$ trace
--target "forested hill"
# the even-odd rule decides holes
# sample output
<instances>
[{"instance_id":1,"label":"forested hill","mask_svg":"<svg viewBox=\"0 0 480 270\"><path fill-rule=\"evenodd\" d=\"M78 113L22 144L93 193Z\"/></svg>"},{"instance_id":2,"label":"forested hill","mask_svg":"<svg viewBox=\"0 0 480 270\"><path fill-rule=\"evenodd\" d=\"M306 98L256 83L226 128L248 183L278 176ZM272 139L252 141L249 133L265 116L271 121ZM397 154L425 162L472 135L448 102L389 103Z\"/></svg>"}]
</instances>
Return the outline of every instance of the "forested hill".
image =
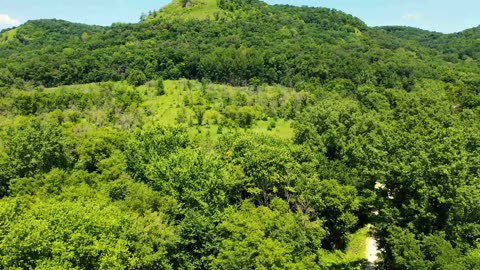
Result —
<instances>
[{"instance_id":1,"label":"forested hill","mask_svg":"<svg viewBox=\"0 0 480 270\"><path fill-rule=\"evenodd\" d=\"M37 20L0 32L0 269L371 269L373 262L367 262L366 236L376 237L380 254L378 269L452 269L461 270L480 269L480 28L474 28L450 35L401 26L371 27L353 16L332 9L279 5L271 6L256 0L175 0L164 8L143 14L137 24L116 23L108 27L86 25L59 20Z\"/></svg>"},{"instance_id":2,"label":"forested hill","mask_svg":"<svg viewBox=\"0 0 480 270\"><path fill-rule=\"evenodd\" d=\"M166 79L185 78L199 79L206 78L213 81L241 85L254 78L266 83L278 83L290 86L307 81L326 83L334 79L343 78L351 80L355 84L371 83L382 86L389 86L386 77L401 76L410 81L421 78L440 78L437 71L434 75L429 68L423 68L425 60L438 63L440 67L454 62L453 71L476 72L477 63L473 65L469 60L477 60L479 42L475 35L478 31L474 29L453 35L447 35L406 28L369 28L360 20L344 13L330 9L286 6L271 6L255 1L212 1L188 1L192 6L184 7L183 1L175 1L163 9L144 17L142 22L135 24L115 24L110 27L95 27L55 20L32 21L15 29L1 32L0 66L3 76L2 81L15 79L15 83L32 82L36 85L50 86L124 79L140 70L147 80L161 76ZM384 72L383 66L392 66L388 74L378 74ZM202 17L195 14L210 14Z\"/></svg>"},{"instance_id":3,"label":"forested hill","mask_svg":"<svg viewBox=\"0 0 480 270\"><path fill-rule=\"evenodd\" d=\"M16 48L20 45L30 45L33 47L48 45L53 45L56 43L64 43L82 39L87 39L90 35L101 32L106 27L96 26L92 26L83 24L73 23L62 20L50 19L51 20L46 19L42 20L37 20L29 21L21 26L16 28L4 30L0 32L1 39L0 42L3 46Z\"/></svg>"},{"instance_id":4,"label":"forested hill","mask_svg":"<svg viewBox=\"0 0 480 270\"><path fill-rule=\"evenodd\" d=\"M64 42L58 42L57 38L51 38L62 34L64 29L75 25L64 22L65 26L61 26L55 21L51 22L52 26L41 47L21 41L28 37L41 36L44 32L44 27L29 23L14 30L4 33L4 39L10 39L21 46L2 45L2 54L6 56L1 59L1 66L9 66L8 71L15 77L25 81L32 81L36 84L47 86L123 79L136 70L140 70L150 79L160 74L164 78L207 78L215 81L239 84L245 84L249 79L256 77L265 82L291 85L311 74L300 75L302 66L307 66L319 55L323 54L325 59L332 59L327 55L335 50L332 45L345 45L349 39L358 40L358 36L366 27L363 22L345 14L326 9L297 8L291 7L244 4L240 1L225 7L225 12L213 18L197 20L189 17L189 11L182 16L166 16L170 13L175 14L179 8L160 11L138 24L116 24L95 35L90 35L86 38L69 38ZM326 77L325 71L330 63L326 62L312 70L317 73L315 77ZM218 67L216 63L218 58L224 58L226 67ZM238 67L231 68L227 65L236 62ZM216 68L229 69L225 72L217 72ZM192 12L196 12L196 1L193 2ZM297 57L298 50L304 52L302 57ZM203 9L203 2L199 1L199 5Z\"/></svg>"},{"instance_id":5,"label":"forested hill","mask_svg":"<svg viewBox=\"0 0 480 270\"><path fill-rule=\"evenodd\" d=\"M459 60L459 59L464 60L471 58L478 60L480 56L478 53L480 48L480 27L471 28L458 33L448 34L443 34L409 27L389 26L387 27L376 27L375 30L386 32L393 37L401 39L407 42L413 42L420 46L433 49L438 53L448 56L450 57L445 60L449 59L455 62Z\"/></svg>"}]
</instances>

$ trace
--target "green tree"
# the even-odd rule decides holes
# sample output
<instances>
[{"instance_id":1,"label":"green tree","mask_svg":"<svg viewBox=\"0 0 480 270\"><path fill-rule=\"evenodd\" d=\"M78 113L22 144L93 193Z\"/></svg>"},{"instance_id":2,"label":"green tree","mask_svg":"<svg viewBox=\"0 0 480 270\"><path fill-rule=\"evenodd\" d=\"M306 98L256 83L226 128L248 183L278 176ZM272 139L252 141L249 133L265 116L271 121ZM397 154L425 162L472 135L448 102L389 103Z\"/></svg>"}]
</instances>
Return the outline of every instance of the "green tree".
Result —
<instances>
[{"instance_id":1,"label":"green tree","mask_svg":"<svg viewBox=\"0 0 480 270\"><path fill-rule=\"evenodd\" d=\"M323 242L325 248L332 250L345 248L348 242L349 233L352 232L357 225L358 220L358 216L357 212L360 208L360 202L355 188L351 186L341 186L338 182L333 180L325 181L320 181L313 179L308 179L306 183L299 185L300 198L298 201L298 207L304 208L302 212L310 213L310 217L323 220L326 229L328 234ZM303 206L310 206L306 208Z\"/></svg>"},{"instance_id":2,"label":"green tree","mask_svg":"<svg viewBox=\"0 0 480 270\"><path fill-rule=\"evenodd\" d=\"M163 222L162 217L157 213L148 213L140 217L111 205L105 207L106 200L97 197L91 201L56 201L52 199L38 202L31 206L20 199L10 199L0 201L1 208L0 213L1 220L0 227L1 234L0 239L0 266L5 269L14 268L65 268L74 269L151 268L172 269L167 255L174 242L173 229ZM96 191L89 189L90 195Z\"/></svg>"},{"instance_id":3,"label":"green tree","mask_svg":"<svg viewBox=\"0 0 480 270\"><path fill-rule=\"evenodd\" d=\"M425 260L425 256L421 249L421 242L414 238L416 236L407 230L392 226L390 229L390 237L386 239L387 243L385 253L389 255L384 260L383 267L387 269L403 269L407 270L420 269L429 269L427 262Z\"/></svg>"},{"instance_id":4,"label":"green tree","mask_svg":"<svg viewBox=\"0 0 480 270\"><path fill-rule=\"evenodd\" d=\"M163 78L159 78L156 82L156 94L157 96L161 96L165 94L165 91L164 82Z\"/></svg>"},{"instance_id":5,"label":"green tree","mask_svg":"<svg viewBox=\"0 0 480 270\"><path fill-rule=\"evenodd\" d=\"M212 269L298 269L315 267L316 254L319 244L326 233L320 221L309 221L301 216L291 213L286 202L279 199L274 199L269 207L262 206L257 208L252 204L247 202L243 203L239 211L230 213L225 220L218 227L218 234L222 240L219 252L212 263Z\"/></svg>"},{"instance_id":6,"label":"green tree","mask_svg":"<svg viewBox=\"0 0 480 270\"><path fill-rule=\"evenodd\" d=\"M14 82L15 78L11 72L7 69L4 68L0 69L0 87L8 86L12 86L12 85Z\"/></svg>"},{"instance_id":7,"label":"green tree","mask_svg":"<svg viewBox=\"0 0 480 270\"><path fill-rule=\"evenodd\" d=\"M132 71L132 69L128 71L127 81L132 85L135 86L139 86L145 84L145 83L147 80L146 76L145 75L141 70L133 69Z\"/></svg>"},{"instance_id":8,"label":"green tree","mask_svg":"<svg viewBox=\"0 0 480 270\"><path fill-rule=\"evenodd\" d=\"M68 149L64 134L64 130L56 123L37 120L36 119L14 127L8 128L1 138L3 143L4 156L0 161L0 185L2 190L0 195L6 195L8 185L11 179L33 176L38 173L44 173L49 171L53 168L68 168L69 164Z\"/></svg>"}]
</instances>

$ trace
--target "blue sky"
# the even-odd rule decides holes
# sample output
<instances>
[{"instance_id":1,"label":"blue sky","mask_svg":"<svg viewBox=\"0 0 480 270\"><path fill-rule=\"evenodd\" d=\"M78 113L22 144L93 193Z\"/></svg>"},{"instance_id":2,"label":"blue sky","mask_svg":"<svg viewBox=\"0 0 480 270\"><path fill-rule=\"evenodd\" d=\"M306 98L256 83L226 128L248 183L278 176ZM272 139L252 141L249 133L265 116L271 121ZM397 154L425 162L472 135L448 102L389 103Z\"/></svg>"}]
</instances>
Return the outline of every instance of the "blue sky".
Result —
<instances>
[{"instance_id":1,"label":"blue sky","mask_svg":"<svg viewBox=\"0 0 480 270\"><path fill-rule=\"evenodd\" d=\"M475 0L344 0L266 0L270 4L283 4L317 6L333 8L346 12L360 18L370 26L391 25L405 25L447 33L456 32L480 25L480 16L476 15L480 9L480 1ZM0 0L0 29L7 28L27 21L31 19L54 18L91 24L110 25L114 22L137 22L142 12L150 10L156 10L168 3L170 0L41 0Z\"/></svg>"}]
</instances>

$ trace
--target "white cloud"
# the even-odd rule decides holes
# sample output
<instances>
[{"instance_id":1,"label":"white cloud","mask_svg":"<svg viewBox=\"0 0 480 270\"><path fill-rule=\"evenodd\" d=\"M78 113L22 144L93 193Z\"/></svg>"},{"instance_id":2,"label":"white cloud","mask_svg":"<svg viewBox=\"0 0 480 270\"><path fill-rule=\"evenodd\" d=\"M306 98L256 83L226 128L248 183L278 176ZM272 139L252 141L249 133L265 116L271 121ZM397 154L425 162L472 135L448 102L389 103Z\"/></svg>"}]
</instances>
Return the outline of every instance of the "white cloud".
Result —
<instances>
[{"instance_id":1,"label":"white cloud","mask_svg":"<svg viewBox=\"0 0 480 270\"><path fill-rule=\"evenodd\" d=\"M407 13L403 15L402 18L402 19L409 20L415 20L419 19L420 16L418 14L412 13Z\"/></svg>"},{"instance_id":2,"label":"white cloud","mask_svg":"<svg viewBox=\"0 0 480 270\"><path fill-rule=\"evenodd\" d=\"M20 21L16 19L12 18L8 15L4 14L0 14L0 25L6 25L15 26L20 24Z\"/></svg>"}]
</instances>

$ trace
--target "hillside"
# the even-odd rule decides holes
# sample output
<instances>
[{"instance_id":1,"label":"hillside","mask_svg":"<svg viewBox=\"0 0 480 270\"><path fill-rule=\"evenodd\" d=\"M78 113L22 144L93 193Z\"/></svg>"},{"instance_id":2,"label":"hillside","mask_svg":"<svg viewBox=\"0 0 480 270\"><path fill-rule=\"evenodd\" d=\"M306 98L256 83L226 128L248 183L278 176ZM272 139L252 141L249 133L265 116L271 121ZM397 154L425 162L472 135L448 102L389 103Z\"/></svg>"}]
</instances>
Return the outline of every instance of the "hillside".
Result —
<instances>
[{"instance_id":1,"label":"hillside","mask_svg":"<svg viewBox=\"0 0 480 270\"><path fill-rule=\"evenodd\" d=\"M369 27L360 19L336 10L282 5L271 6L256 0L176 0L132 24L116 23L109 27L92 26L57 20L37 20L0 32L0 269L374 269L370 258L378 258L377 269L480 269L480 73L480 28L449 35L412 28L395 26ZM376 244L381 254L371 254Z\"/></svg>"},{"instance_id":2,"label":"hillside","mask_svg":"<svg viewBox=\"0 0 480 270\"><path fill-rule=\"evenodd\" d=\"M86 39L88 36L102 31L104 27L73 23L62 20L50 19L52 20L39 20L29 21L17 28L5 31L1 33L4 43L15 43L15 45L30 45L28 44L37 45L43 45L62 42L67 42L74 40Z\"/></svg>"},{"instance_id":3,"label":"hillside","mask_svg":"<svg viewBox=\"0 0 480 270\"><path fill-rule=\"evenodd\" d=\"M452 56L455 62L458 57L458 59L463 60L471 58L478 60L479 58L478 52L480 48L479 38L480 40L480 28L478 27L466 30L462 32L451 34L444 34L407 27L377 27L375 29L381 32L387 32L390 36L390 38L397 38L405 42L412 42L426 48L430 48L441 54Z\"/></svg>"},{"instance_id":4,"label":"hillside","mask_svg":"<svg viewBox=\"0 0 480 270\"><path fill-rule=\"evenodd\" d=\"M147 79L153 79L158 73L161 77L174 79L183 77L200 79L204 77L213 81L237 84L244 84L253 77L257 77L262 81L270 83L282 83L290 86L294 84L295 77L309 75L301 70L286 71L294 67L298 69L303 65L298 61L314 61L320 52L326 55L336 50L332 45L344 46L347 40L360 41L360 32L366 29L365 24L357 19L342 13L326 9L295 8L291 7L254 5L247 8L241 5L227 7L235 20L191 20L183 21L182 17L158 18L131 25L117 24L85 40L71 39L67 42L45 39L42 47L36 47L32 44L22 47L10 47L3 45L0 66L13 65L10 69L14 76L26 81L34 81L37 85L52 86L62 84L82 83L125 79L128 75L128 69L142 70ZM216 71L217 58L226 58L225 64L234 63L242 64L226 73ZM334 63L329 63L326 57L325 63L316 68L317 76ZM292 58L299 50L303 52L302 59ZM234 59L233 57L245 58L251 55L256 60ZM63 49L75 47L73 56L70 50ZM17 32L29 25L16 28ZM298 42L305 37L304 42Z\"/></svg>"},{"instance_id":5,"label":"hillside","mask_svg":"<svg viewBox=\"0 0 480 270\"><path fill-rule=\"evenodd\" d=\"M154 14L150 16L149 20L153 20L157 17L170 18L197 19L212 19L217 18L221 16L225 16L226 12L218 7L217 0L175 0L166 6L162 8L159 12Z\"/></svg>"}]
</instances>

